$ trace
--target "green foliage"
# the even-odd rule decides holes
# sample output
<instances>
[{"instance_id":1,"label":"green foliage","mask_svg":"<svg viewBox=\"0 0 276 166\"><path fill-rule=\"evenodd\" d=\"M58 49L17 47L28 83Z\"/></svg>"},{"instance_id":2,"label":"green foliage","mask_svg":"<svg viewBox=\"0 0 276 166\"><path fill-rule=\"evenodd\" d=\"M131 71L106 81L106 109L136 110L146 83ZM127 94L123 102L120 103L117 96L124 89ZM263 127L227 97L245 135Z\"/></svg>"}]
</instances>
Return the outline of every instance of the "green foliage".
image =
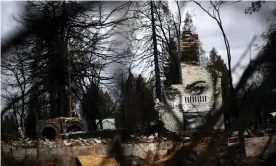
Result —
<instances>
[{"instance_id":1,"label":"green foliage","mask_svg":"<svg viewBox=\"0 0 276 166\"><path fill-rule=\"evenodd\" d=\"M205 67L207 67L208 63L208 59L205 55L206 51L203 49L202 44L199 40L199 60L200 66Z\"/></svg>"},{"instance_id":2,"label":"green foliage","mask_svg":"<svg viewBox=\"0 0 276 166\"><path fill-rule=\"evenodd\" d=\"M82 107L83 111L85 114L87 119L92 122L92 128L95 130L99 129L98 128L96 123L96 119L99 119L100 123L100 126L102 130L102 125L101 120L107 117L112 115L114 113L112 108L113 108L114 105L112 100L109 94L101 89L95 84L91 84L87 92L84 96L82 102Z\"/></svg>"},{"instance_id":3,"label":"green foliage","mask_svg":"<svg viewBox=\"0 0 276 166\"><path fill-rule=\"evenodd\" d=\"M230 93L230 89L228 76L227 71L228 73L227 67L220 55L218 55L218 53L214 47L209 53L209 61L207 65L207 68L212 74L213 79L216 80L218 77L219 72L221 75L221 82L222 94L223 102Z\"/></svg>"},{"instance_id":4,"label":"green foliage","mask_svg":"<svg viewBox=\"0 0 276 166\"><path fill-rule=\"evenodd\" d=\"M222 101L225 102L229 96L231 92L230 89L230 85L229 80L227 67L223 60L214 47L209 53L209 60L207 66L207 68L211 73L214 81L218 78L218 74L221 74L221 83L222 97ZM225 114L225 119L227 119L231 117L231 114ZM213 82L216 83L215 81ZM215 84L214 85L215 87Z\"/></svg>"},{"instance_id":5,"label":"green foliage","mask_svg":"<svg viewBox=\"0 0 276 166\"><path fill-rule=\"evenodd\" d=\"M182 29L183 33L185 31L188 31L195 32L196 28L193 23L192 16L189 12L186 12L185 18L184 21L184 25Z\"/></svg>"},{"instance_id":6,"label":"green foliage","mask_svg":"<svg viewBox=\"0 0 276 166\"><path fill-rule=\"evenodd\" d=\"M165 63L164 70L164 75L165 77L164 84L167 88L168 87L173 84L178 84L180 81L179 75L180 77L179 68L179 61L177 57L176 47L176 43L175 42L171 37L169 45L170 46L169 48L171 52L171 54L168 58L167 63Z\"/></svg>"},{"instance_id":7,"label":"green foliage","mask_svg":"<svg viewBox=\"0 0 276 166\"><path fill-rule=\"evenodd\" d=\"M155 111L154 106L154 102L152 88L147 85L143 77L140 75L137 77L133 76L131 72L130 72L127 80L123 83L122 90L122 100L120 101L118 111L120 115L120 122L119 126L125 128L129 131L135 132L139 129L143 129L149 126L150 122L155 121L153 120L158 120L158 113Z\"/></svg>"}]
</instances>

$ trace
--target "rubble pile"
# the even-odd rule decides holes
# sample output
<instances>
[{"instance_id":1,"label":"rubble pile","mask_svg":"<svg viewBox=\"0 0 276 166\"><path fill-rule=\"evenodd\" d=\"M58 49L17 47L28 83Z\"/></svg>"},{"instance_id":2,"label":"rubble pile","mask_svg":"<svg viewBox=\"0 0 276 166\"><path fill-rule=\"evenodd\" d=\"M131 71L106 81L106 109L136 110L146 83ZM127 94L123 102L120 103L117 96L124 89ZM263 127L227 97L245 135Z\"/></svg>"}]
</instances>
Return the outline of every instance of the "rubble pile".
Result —
<instances>
[{"instance_id":1,"label":"rubble pile","mask_svg":"<svg viewBox=\"0 0 276 166\"><path fill-rule=\"evenodd\" d=\"M49 139L32 140L28 138L25 139L13 140L6 142L1 141L1 145L6 147L7 148L21 149L24 148L37 148L35 147L44 148L54 148L63 147L82 146L89 146L97 144L108 144L112 142L112 138L89 138L85 139L81 138L72 139L48 140ZM129 140L125 143L146 143L159 142L163 142L168 141L166 138L158 136L157 132L155 134L147 136L143 135L131 135Z\"/></svg>"},{"instance_id":2,"label":"rubble pile","mask_svg":"<svg viewBox=\"0 0 276 166\"><path fill-rule=\"evenodd\" d=\"M144 143L159 142L166 141L168 140L164 137L162 137L158 136L158 133L153 133L155 134L147 136L143 135L131 135L130 142L135 142Z\"/></svg>"},{"instance_id":3,"label":"rubble pile","mask_svg":"<svg viewBox=\"0 0 276 166\"><path fill-rule=\"evenodd\" d=\"M55 140L50 140L46 139L37 141L38 140L33 140L26 138L28 139L22 139L14 141L11 141L7 143L1 141L1 145L7 147L5 148L11 147L15 149L30 148L37 148L35 147L44 148L54 148L61 147L80 146L88 146L98 144L107 144L112 141L110 140L112 139L104 139L96 138L84 139L80 138L76 139Z\"/></svg>"}]
</instances>

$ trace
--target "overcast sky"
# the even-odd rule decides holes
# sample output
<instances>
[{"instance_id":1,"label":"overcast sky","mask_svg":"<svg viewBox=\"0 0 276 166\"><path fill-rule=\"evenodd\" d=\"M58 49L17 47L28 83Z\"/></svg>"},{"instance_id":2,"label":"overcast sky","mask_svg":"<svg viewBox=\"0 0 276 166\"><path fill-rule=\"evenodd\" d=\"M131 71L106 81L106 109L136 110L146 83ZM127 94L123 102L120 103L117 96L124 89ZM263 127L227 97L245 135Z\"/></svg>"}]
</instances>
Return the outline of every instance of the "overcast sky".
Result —
<instances>
[{"instance_id":1,"label":"overcast sky","mask_svg":"<svg viewBox=\"0 0 276 166\"><path fill-rule=\"evenodd\" d=\"M245 9L250 6L251 2L241 2L237 3L229 2L221 8L221 16L223 24L224 29L229 41L231 49L232 61L232 67L236 64L252 39L254 35L260 36L261 33L265 30L268 17L275 6L275 2L267 2L263 4L259 12L255 13L251 15L245 14ZM183 14L187 11L193 15L194 15L193 20L194 24L196 27L196 31L199 35L199 38L203 45L204 50L208 53L214 46L218 51L226 63L227 61L226 51L223 39L222 34L216 22L207 14L193 2L190 2L186 4ZM235 84L238 81L244 69L240 68L233 73L233 78ZM242 65L245 66L248 64L250 57L248 53L242 62ZM254 50L254 46L251 53L253 59L256 54L258 52ZM176 12L174 3L170 3L171 10ZM209 7L209 2L201 2L204 7ZM260 37L256 42L260 42L261 41Z\"/></svg>"},{"instance_id":2,"label":"overcast sky","mask_svg":"<svg viewBox=\"0 0 276 166\"><path fill-rule=\"evenodd\" d=\"M230 43L232 56L232 66L235 65L248 45L254 35L259 35L265 30L266 26L267 19L270 13L274 7L275 2L268 2L264 3L260 11L251 15L245 15L244 10L249 6L251 2L242 2L236 3L228 2L222 9L221 15L226 34L228 37ZM195 4L191 2L186 4L183 15L187 9L192 15L194 15L193 19L196 27L196 31L199 35L199 38L203 45L203 49L208 53L214 46L218 51L226 63L226 51L221 32L218 27L215 21L211 18ZM16 23L13 19L13 15L16 16L22 11L22 2L10 1L1 1L1 40L5 38L10 34L14 33L14 30L16 30ZM234 83L238 80L240 75L241 75L243 71L241 68L233 74ZM249 60L249 53L241 64L246 65ZM252 47L252 58L256 54L256 50L255 52ZM170 4L172 11L176 11L174 6ZM204 6L208 5L208 2L203 2Z\"/></svg>"}]
</instances>

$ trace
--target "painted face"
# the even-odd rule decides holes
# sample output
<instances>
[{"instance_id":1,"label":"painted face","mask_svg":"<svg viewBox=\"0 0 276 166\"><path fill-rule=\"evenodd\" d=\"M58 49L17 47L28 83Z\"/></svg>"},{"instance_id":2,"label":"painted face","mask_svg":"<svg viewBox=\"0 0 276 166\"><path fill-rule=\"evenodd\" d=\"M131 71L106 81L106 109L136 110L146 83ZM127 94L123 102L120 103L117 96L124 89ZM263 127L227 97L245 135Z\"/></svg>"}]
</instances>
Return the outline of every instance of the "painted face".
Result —
<instances>
[{"instance_id":1,"label":"painted face","mask_svg":"<svg viewBox=\"0 0 276 166\"><path fill-rule=\"evenodd\" d=\"M214 106L215 97L214 92L213 80L210 72L207 70L198 66L192 65L188 65L182 64L182 84L173 85L165 90L165 98L166 102L171 110L179 117L180 121L184 121L184 129L196 129L205 122L206 124L207 115Z\"/></svg>"}]
</instances>

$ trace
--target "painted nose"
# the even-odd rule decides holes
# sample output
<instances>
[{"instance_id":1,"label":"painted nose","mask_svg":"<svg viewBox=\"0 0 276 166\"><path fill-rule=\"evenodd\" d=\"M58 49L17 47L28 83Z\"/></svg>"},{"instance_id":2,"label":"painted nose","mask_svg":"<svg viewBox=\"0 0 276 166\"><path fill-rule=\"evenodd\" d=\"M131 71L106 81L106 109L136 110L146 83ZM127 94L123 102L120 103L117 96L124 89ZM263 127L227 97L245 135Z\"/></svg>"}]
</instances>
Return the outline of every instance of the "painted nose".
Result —
<instances>
[{"instance_id":1,"label":"painted nose","mask_svg":"<svg viewBox=\"0 0 276 166\"><path fill-rule=\"evenodd\" d=\"M189 110L189 104L187 100L187 98L184 94L181 101L181 108L184 112L188 112Z\"/></svg>"},{"instance_id":2,"label":"painted nose","mask_svg":"<svg viewBox=\"0 0 276 166\"><path fill-rule=\"evenodd\" d=\"M180 97L176 99L175 99L173 103L174 103L174 107L175 109L181 111L179 112L183 112L183 105L184 105L183 101Z\"/></svg>"}]
</instances>

